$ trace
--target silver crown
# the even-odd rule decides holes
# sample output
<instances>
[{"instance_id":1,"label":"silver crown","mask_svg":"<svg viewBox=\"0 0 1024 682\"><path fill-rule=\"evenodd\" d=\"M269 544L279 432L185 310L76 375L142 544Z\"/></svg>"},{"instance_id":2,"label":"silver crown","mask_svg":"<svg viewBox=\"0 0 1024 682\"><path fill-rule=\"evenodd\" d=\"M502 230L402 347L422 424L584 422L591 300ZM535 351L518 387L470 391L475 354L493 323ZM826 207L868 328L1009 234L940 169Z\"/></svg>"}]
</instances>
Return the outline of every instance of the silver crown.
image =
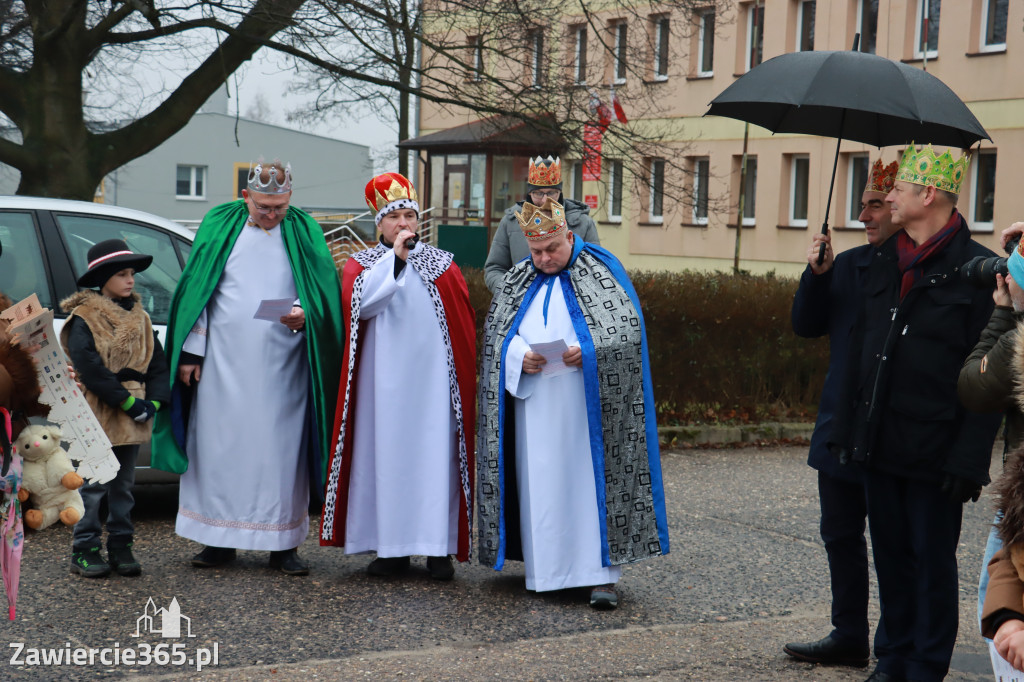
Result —
<instances>
[{"instance_id":1,"label":"silver crown","mask_svg":"<svg viewBox=\"0 0 1024 682\"><path fill-rule=\"evenodd\" d=\"M268 176L266 183L261 182L261 178L264 168L264 162L262 158L256 162L255 168L251 164L247 182L247 186L250 191L267 194L281 194L290 192L292 188L292 180L290 163L284 166L283 178L278 178L278 169L275 164L280 164L276 161L267 168Z\"/></svg>"}]
</instances>

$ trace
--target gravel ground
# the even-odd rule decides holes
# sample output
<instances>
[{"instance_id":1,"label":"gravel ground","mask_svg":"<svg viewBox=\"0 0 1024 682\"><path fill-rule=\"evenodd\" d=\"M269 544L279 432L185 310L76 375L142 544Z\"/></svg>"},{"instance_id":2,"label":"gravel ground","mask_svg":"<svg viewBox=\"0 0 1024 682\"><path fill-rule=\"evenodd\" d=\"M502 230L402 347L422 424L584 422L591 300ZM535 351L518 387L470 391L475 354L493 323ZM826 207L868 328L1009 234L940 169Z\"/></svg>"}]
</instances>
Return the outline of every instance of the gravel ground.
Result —
<instances>
[{"instance_id":1,"label":"gravel ground","mask_svg":"<svg viewBox=\"0 0 1024 682\"><path fill-rule=\"evenodd\" d=\"M6 659L0 679L66 680L134 678L227 680L476 679L555 680L607 679L784 680L864 680L870 671L816 666L794 662L780 651L784 642L814 639L828 632L829 598L825 557L817 529L816 476L806 465L803 446L672 451L663 454L672 553L625 569L620 585L620 608L599 614L587 607L585 591L530 594L523 588L522 567L514 562L501 574L475 564L459 566L453 583L432 582L420 558L402 578L374 579L365 574L368 557L352 556L316 544L316 518L301 553L313 568L309 577L288 577L268 569L264 552L240 552L238 561L224 568L196 570L187 561L199 546L174 534L176 486L150 486L138 492L136 553L144 568L142 577L90 580L69 574L71 531L58 526L27 536L16 621L0 625L12 644L40 650L115 647L136 652L161 645L187 665L115 665L97 660L91 665L13 665ZM950 680L991 680L986 649L975 624L977 574L992 512L989 495L966 507L959 554L961 571L961 627ZM140 637L133 636L150 598L161 609L176 599L194 637L164 638L141 627ZM196 673L195 658L216 647L217 662Z\"/></svg>"}]
</instances>

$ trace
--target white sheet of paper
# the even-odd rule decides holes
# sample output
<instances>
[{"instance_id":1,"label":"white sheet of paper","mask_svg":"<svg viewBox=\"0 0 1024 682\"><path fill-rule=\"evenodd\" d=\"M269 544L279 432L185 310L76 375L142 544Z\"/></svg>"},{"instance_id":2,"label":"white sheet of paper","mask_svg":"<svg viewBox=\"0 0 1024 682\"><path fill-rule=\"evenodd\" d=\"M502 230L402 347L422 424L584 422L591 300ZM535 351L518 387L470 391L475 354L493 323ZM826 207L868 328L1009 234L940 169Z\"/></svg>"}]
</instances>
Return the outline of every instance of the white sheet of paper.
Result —
<instances>
[{"instance_id":1,"label":"white sheet of paper","mask_svg":"<svg viewBox=\"0 0 1024 682\"><path fill-rule=\"evenodd\" d=\"M292 308L294 303L294 299L290 298L284 299L265 299L261 301L259 306L253 318L274 322L279 322L281 317L290 314Z\"/></svg>"},{"instance_id":2,"label":"white sheet of paper","mask_svg":"<svg viewBox=\"0 0 1024 682\"><path fill-rule=\"evenodd\" d=\"M531 344L531 350L545 357L546 362L541 369L541 374L545 376L556 376L574 371L578 368L567 366L563 361L562 356L568 349L566 342L562 339L549 342L543 342Z\"/></svg>"},{"instance_id":3,"label":"white sheet of paper","mask_svg":"<svg viewBox=\"0 0 1024 682\"><path fill-rule=\"evenodd\" d=\"M1024 682L1024 673L1016 670L1004 659L998 653L993 642L989 640L988 644L994 674L996 682Z\"/></svg>"}]
</instances>

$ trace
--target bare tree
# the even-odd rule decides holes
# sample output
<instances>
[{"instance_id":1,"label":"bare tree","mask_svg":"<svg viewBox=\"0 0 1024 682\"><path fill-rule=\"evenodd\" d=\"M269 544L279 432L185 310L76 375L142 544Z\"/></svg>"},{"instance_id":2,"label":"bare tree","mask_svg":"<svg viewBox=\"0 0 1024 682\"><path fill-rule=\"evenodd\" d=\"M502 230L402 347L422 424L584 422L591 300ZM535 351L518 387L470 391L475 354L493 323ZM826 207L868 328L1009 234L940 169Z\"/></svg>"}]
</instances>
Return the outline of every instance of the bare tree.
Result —
<instances>
[{"instance_id":1,"label":"bare tree","mask_svg":"<svg viewBox=\"0 0 1024 682\"><path fill-rule=\"evenodd\" d=\"M18 193L90 199L102 178L109 172L146 153L176 133L223 82L272 36L301 19L302 0L230 0L159 3L155 0L0 0L0 111L8 121L7 130L0 138L0 162L21 171ZM179 65L180 75L174 75L172 65Z\"/></svg>"}]
</instances>

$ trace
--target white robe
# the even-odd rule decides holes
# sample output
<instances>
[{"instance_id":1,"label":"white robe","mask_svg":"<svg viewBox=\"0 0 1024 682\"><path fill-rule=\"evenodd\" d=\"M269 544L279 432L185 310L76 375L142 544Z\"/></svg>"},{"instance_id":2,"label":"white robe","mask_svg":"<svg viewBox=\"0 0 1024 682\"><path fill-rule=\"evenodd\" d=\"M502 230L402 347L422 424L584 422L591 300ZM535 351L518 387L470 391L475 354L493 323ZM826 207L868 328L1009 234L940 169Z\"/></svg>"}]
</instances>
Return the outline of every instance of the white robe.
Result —
<instances>
[{"instance_id":1,"label":"white robe","mask_svg":"<svg viewBox=\"0 0 1024 682\"><path fill-rule=\"evenodd\" d=\"M527 589L541 591L615 583L621 575L621 567L602 567L601 554L600 520L590 445L583 374L581 370L555 376L522 374L522 361L531 343L563 340L570 347L579 345L560 286L556 280L552 289L546 325L543 310L547 286L542 286L527 310L517 334L509 344L505 367L506 390L515 398L516 471L520 509L520 523Z\"/></svg>"},{"instance_id":2,"label":"white robe","mask_svg":"<svg viewBox=\"0 0 1024 682\"><path fill-rule=\"evenodd\" d=\"M457 553L460 486L456 446L456 419L451 404L446 347L430 295L421 277L407 264L396 280L394 276L395 256L391 251L367 272L360 307L359 364L354 402L354 427L346 527L345 553L351 554L375 551L379 557L440 556Z\"/></svg>"},{"instance_id":3,"label":"white robe","mask_svg":"<svg viewBox=\"0 0 1024 682\"><path fill-rule=\"evenodd\" d=\"M187 433L188 470L181 477L176 532L184 537L212 546L257 550L285 550L299 546L308 535L309 478L306 453L309 374L303 333L294 333L281 323L252 319L262 299L298 298L280 228L265 231L249 224L240 232L212 297L183 345L184 350L204 357Z\"/></svg>"}]
</instances>

